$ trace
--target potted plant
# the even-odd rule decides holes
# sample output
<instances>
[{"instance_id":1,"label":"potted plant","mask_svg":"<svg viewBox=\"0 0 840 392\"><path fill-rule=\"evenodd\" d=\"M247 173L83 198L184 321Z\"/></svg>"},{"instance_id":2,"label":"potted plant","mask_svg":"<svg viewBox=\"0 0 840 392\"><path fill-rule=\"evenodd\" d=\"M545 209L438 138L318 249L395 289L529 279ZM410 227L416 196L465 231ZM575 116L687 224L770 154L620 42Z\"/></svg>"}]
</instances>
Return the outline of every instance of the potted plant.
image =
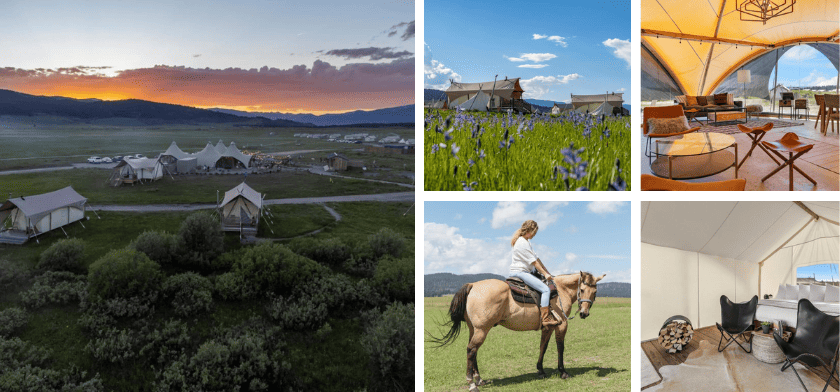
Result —
<instances>
[{"instance_id":1,"label":"potted plant","mask_svg":"<svg viewBox=\"0 0 840 392\"><path fill-rule=\"evenodd\" d=\"M772 324L771 322L763 321L761 323L762 332L765 334L769 334L770 330L771 330Z\"/></svg>"}]
</instances>

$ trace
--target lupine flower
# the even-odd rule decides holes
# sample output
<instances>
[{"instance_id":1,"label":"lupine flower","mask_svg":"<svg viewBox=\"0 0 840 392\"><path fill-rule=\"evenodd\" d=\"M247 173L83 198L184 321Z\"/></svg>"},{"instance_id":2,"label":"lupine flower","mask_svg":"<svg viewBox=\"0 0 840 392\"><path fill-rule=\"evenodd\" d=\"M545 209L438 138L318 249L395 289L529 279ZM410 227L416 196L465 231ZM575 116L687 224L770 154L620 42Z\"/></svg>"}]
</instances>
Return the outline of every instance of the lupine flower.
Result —
<instances>
[{"instance_id":1,"label":"lupine flower","mask_svg":"<svg viewBox=\"0 0 840 392\"><path fill-rule=\"evenodd\" d=\"M439 149L439 146L437 144L433 144L431 148L431 150L432 154L436 153Z\"/></svg>"},{"instance_id":2,"label":"lupine flower","mask_svg":"<svg viewBox=\"0 0 840 392\"><path fill-rule=\"evenodd\" d=\"M470 183L469 182L469 186L466 181L461 181L463 191L472 191L474 190L473 187L478 184L474 181Z\"/></svg>"},{"instance_id":3,"label":"lupine flower","mask_svg":"<svg viewBox=\"0 0 840 392\"><path fill-rule=\"evenodd\" d=\"M601 139L608 138L610 137L610 131L608 127L605 127L602 133Z\"/></svg>"}]
</instances>

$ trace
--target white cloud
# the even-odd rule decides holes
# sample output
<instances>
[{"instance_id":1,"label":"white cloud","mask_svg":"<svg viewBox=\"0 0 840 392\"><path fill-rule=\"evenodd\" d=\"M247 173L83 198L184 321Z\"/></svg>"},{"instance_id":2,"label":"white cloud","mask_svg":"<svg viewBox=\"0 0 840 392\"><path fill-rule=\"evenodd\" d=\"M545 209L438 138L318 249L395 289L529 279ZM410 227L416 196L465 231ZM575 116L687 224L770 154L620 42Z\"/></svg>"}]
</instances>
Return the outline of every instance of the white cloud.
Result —
<instances>
[{"instance_id":1,"label":"white cloud","mask_svg":"<svg viewBox=\"0 0 840 392\"><path fill-rule=\"evenodd\" d=\"M837 81L837 75L830 76L820 73L816 71L812 71L808 76L800 80L797 84L803 86L832 86L836 85Z\"/></svg>"},{"instance_id":2,"label":"white cloud","mask_svg":"<svg viewBox=\"0 0 840 392\"><path fill-rule=\"evenodd\" d=\"M616 38L604 40L603 45L614 49L613 53L617 58L625 60L627 63L629 68L631 60L631 46L629 40L623 40Z\"/></svg>"},{"instance_id":3,"label":"white cloud","mask_svg":"<svg viewBox=\"0 0 840 392\"><path fill-rule=\"evenodd\" d=\"M548 37L547 35L533 34L533 39L536 40L543 39Z\"/></svg>"},{"instance_id":4,"label":"white cloud","mask_svg":"<svg viewBox=\"0 0 840 392\"><path fill-rule=\"evenodd\" d=\"M549 53L523 53L518 57L510 57L506 56L504 57L513 62L522 62L529 61L537 63L547 61L557 57L556 55Z\"/></svg>"},{"instance_id":5,"label":"white cloud","mask_svg":"<svg viewBox=\"0 0 840 392\"><path fill-rule=\"evenodd\" d=\"M546 64L524 64L517 67L521 68L525 68L538 69L543 68L549 66Z\"/></svg>"},{"instance_id":6,"label":"white cloud","mask_svg":"<svg viewBox=\"0 0 840 392\"><path fill-rule=\"evenodd\" d=\"M536 76L530 79L520 80L520 83L524 90L527 98L539 98L551 91L549 86L563 84L567 84L571 81L578 79L583 76L576 73L567 75L547 76Z\"/></svg>"},{"instance_id":7,"label":"white cloud","mask_svg":"<svg viewBox=\"0 0 840 392\"><path fill-rule=\"evenodd\" d=\"M574 261L576 260L578 256L576 254L569 252L570 253L566 253L565 257L567 261Z\"/></svg>"},{"instance_id":8,"label":"white cloud","mask_svg":"<svg viewBox=\"0 0 840 392\"><path fill-rule=\"evenodd\" d=\"M520 227L523 222L528 219L535 220L541 229L547 227L557 221L562 215L559 209L569 204L566 202L545 202L538 205L530 211L526 212L525 203L513 201L501 201L495 208L492 215L491 227L495 229L506 227L510 227L514 230Z\"/></svg>"},{"instance_id":9,"label":"white cloud","mask_svg":"<svg viewBox=\"0 0 840 392\"><path fill-rule=\"evenodd\" d=\"M628 258L626 256L614 255L587 255L584 257L589 258L607 259L616 260L620 260Z\"/></svg>"},{"instance_id":10,"label":"white cloud","mask_svg":"<svg viewBox=\"0 0 840 392\"><path fill-rule=\"evenodd\" d=\"M606 271L599 272L593 271L589 271L597 276L606 273L606 275L602 281L603 282L618 282L631 283L631 269L627 268L626 270Z\"/></svg>"},{"instance_id":11,"label":"white cloud","mask_svg":"<svg viewBox=\"0 0 840 392\"><path fill-rule=\"evenodd\" d=\"M565 37L554 35L551 36L538 34L533 34L533 39L535 40L546 39L549 41L554 42L558 45L562 46L563 47L567 47L568 45Z\"/></svg>"},{"instance_id":12,"label":"white cloud","mask_svg":"<svg viewBox=\"0 0 840 392\"><path fill-rule=\"evenodd\" d=\"M511 261L511 249L507 241L488 242L484 240L464 237L459 232L459 228L437 223L430 222L424 224L424 259L426 264L424 273L432 273L446 271L461 274L484 273L495 273L507 276Z\"/></svg>"},{"instance_id":13,"label":"white cloud","mask_svg":"<svg viewBox=\"0 0 840 392\"><path fill-rule=\"evenodd\" d=\"M783 59L786 60L799 61L812 59L816 57L819 52L815 49L807 45L803 46L799 45L794 47L786 52L783 56Z\"/></svg>"},{"instance_id":14,"label":"white cloud","mask_svg":"<svg viewBox=\"0 0 840 392\"><path fill-rule=\"evenodd\" d=\"M587 207L589 211L594 213L601 214L605 214L618 212L619 208L627 202L619 201L593 201L588 204Z\"/></svg>"},{"instance_id":15,"label":"white cloud","mask_svg":"<svg viewBox=\"0 0 840 392\"><path fill-rule=\"evenodd\" d=\"M616 91L621 92L627 91L626 90L626 89L622 87L623 88L621 88Z\"/></svg>"},{"instance_id":16,"label":"white cloud","mask_svg":"<svg viewBox=\"0 0 840 392\"><path fill-rule=\"evenodd\" d=\"M443 90L449 86L449 78L459 83L461 80L461 76L457 73L443 64L433 59L431 50L428 44L424 43L424 87L434 89Z\"/></svg>"}]
</instances>

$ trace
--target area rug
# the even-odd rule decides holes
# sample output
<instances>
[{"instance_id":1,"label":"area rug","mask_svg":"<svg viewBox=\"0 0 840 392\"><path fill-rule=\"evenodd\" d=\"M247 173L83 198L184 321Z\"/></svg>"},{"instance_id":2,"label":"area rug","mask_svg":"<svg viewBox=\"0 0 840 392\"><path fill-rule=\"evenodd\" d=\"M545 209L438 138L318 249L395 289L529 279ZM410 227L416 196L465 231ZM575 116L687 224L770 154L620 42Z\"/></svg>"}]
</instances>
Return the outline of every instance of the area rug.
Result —
<instances>
[{"instance_id":1,"label":"area rug","mask_svg":"<svg viewBox=\"0 0 840 392\"><path fill-rule=\"evenodd\" d=\"M802 387L791 368L784 372L780 371L782 364L768 364L761 362L734 345L719 353L715 345L704 340L700 342L699 348L690 354L684 364L664 366L659 369L662 379L661 383L646 390L651 391L745 392L788 391L801 391ZM809 391L821 391L825 382L804 367L795 365ZM829 386L828 391L838 391Z\"/></svg>"},{"instance_id":2,"label":"area rug","mask_svg":"<svg viewBox=\"0 0 840 392\"><path fill-rule=\"evenodd\" d=\"M756 118L751 120L745 124L741 124L750 128L761 127L768 123L774 123L774 129L804 125L804 122L794 122L775 119ZM716 126L704 123L699 132L713 132L727 134L738 134L742 132L738 128L738 124L732 123L728 123L725 125ZM689 126L697 125L693 121Z\"/></svg>"},{"instance_id":3,"label":"area rug","mask_svg":"<svg viewBox=\"0 0 840 392\"><path fill-rule=\"evenodd\" d=\"M661 380L661 378L655 369L647 355L644 350L640 350L641 354L641 387L642 389Z\"/></svg>"}]
</instances>

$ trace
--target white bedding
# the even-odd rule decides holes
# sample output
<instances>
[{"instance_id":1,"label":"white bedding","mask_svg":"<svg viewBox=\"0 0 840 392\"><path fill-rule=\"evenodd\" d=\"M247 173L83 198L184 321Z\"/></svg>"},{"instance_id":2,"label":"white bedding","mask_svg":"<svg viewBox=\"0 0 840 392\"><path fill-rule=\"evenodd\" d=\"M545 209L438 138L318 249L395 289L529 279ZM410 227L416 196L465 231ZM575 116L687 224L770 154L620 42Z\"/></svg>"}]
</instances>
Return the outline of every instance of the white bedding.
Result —
<instances>
[{"instance_id":1,"label":"white bedding","mask_svg":"<svg viewBox=\"0 0 840 392\"><path fill-rule=\"evenodd\" d=\"M761 299L758 303L756 314L756 319L762 321L770 321L781 320L790 326L796 327L797 316L798 300L776 300L778 299L769 300ZM836 316L840 315L840 303L814 302L815 307L828 314Z\"/></svg>"}]
</instances>

